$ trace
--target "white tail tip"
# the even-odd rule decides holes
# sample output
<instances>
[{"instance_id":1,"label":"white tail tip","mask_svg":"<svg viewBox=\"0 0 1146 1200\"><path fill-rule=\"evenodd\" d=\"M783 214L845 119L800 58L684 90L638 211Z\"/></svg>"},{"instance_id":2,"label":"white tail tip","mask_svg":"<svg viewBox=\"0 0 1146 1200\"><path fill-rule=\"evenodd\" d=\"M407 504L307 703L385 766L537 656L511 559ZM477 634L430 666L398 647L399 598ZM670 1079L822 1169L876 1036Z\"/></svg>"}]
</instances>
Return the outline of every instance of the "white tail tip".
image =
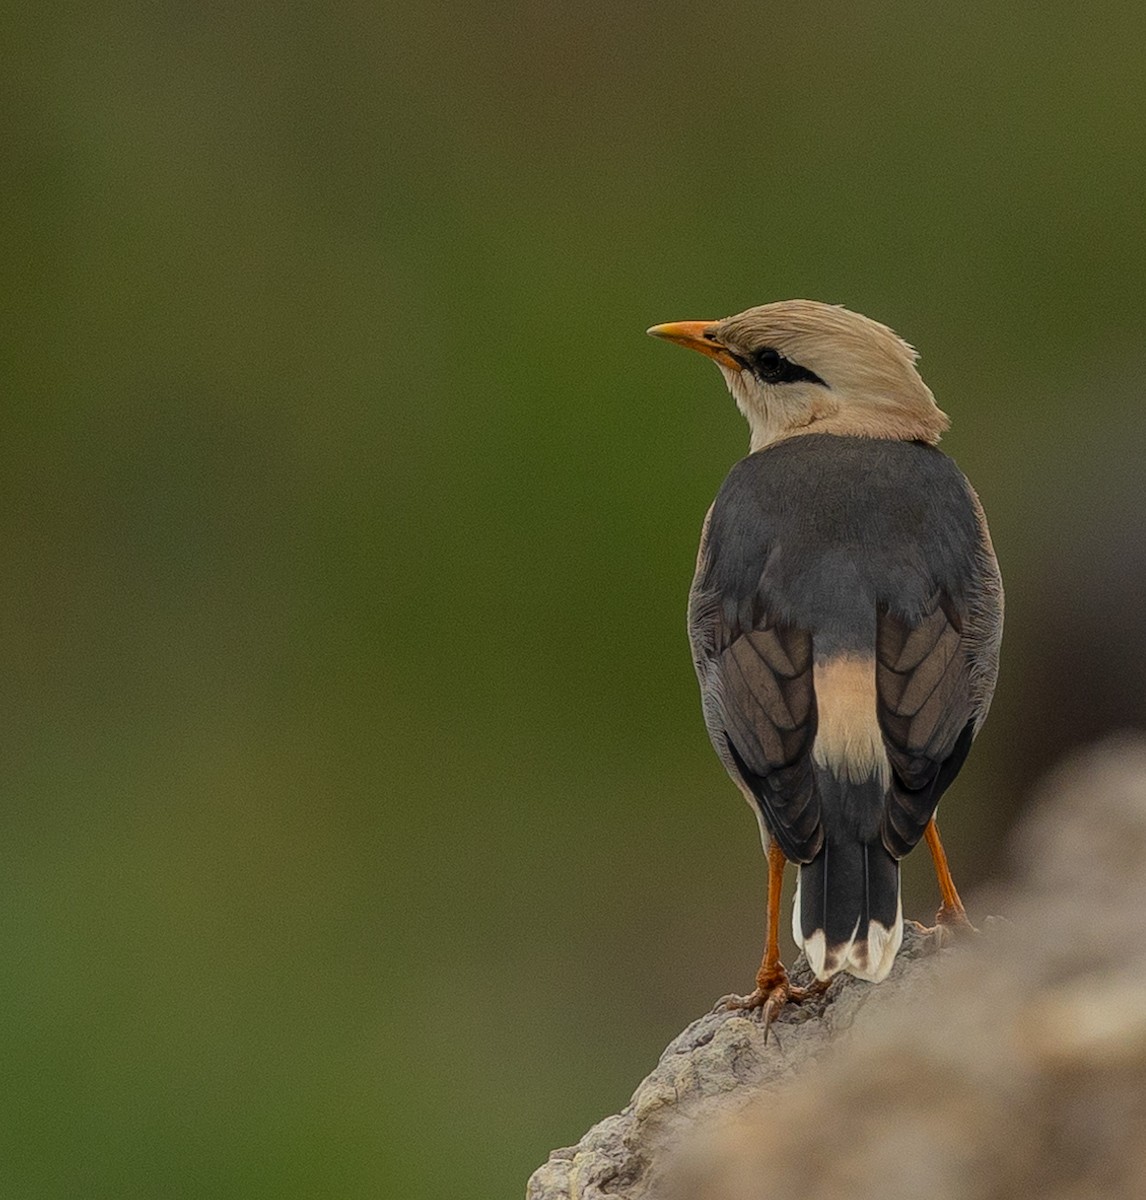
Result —
<instances>
[{"instance_id":1,"label":"white tail tip","mask_svg":"<svg viewBox=\"0 0 1146 1200\"><path fill-rule=\"evenodd\" d=\"M902 904L900 900L894 923L890 928L875 920L869 922L866 938L857 940L858 918L850 940L829 946L823 930L817 930L806 938L801 938L798 917L794 922L794 932L817 979L825 982L841 971L871 982L882 982L889 973L902 943L903 933Z\"/></svg>"}]
</instances>

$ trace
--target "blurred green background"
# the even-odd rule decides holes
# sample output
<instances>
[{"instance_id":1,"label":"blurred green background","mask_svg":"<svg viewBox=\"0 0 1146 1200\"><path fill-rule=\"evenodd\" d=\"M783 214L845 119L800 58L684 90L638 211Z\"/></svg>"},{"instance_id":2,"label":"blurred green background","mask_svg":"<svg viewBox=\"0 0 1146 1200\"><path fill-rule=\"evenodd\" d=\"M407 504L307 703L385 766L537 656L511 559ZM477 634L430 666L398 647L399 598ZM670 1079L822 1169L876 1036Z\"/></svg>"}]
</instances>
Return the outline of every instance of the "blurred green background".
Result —
<instances>
[{"instance_id":1,"label":"blurred green background","mask_svg":"<svg viewBox=\"0 0 1146 1200\"><path fill-rule=\"evenodd\" d=\"M995 713L943 813L949 852L966 889L1005 867L1002 837L1044 758L1024 683L1041 648L1038 615L1070 540L1062 530L1140 486L1137 448L1119 476L1107 450L1142 428L1135 380L1146 313L1146 104L1142 72L1146 11L1133 5L746 4L272 5L48 5L8 20L2 90L4 305L2 809L0 813L0 1192L11 1197L515 1197L546 1154L622 1104L669 1038L721 994L750 984L762 936L763 867L754 821L707 744L684 634L684 608L702 515L748 434L712 365L644 337L644 327L798 295L840 302L889 323L921 349L923 374L955 424L945 443L981 491L1007 580L1009 633ZM926 860L908 866L908 912L926 918L937 900Z\"/></svg>"}]
</instances>

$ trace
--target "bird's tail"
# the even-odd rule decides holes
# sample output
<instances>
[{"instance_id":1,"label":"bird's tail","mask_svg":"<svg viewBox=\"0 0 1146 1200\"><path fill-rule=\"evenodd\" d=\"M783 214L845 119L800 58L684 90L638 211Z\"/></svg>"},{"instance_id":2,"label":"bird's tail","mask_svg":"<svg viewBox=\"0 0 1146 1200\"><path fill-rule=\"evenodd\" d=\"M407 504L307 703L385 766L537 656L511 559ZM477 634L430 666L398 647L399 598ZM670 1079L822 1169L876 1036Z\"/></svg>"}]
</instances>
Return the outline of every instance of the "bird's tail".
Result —
<instances>
[{"instance_id":1,"label":"bird's tail","mask_svg":"<svg viewBox=\"0 0 1146 1200\"><path fill-rule=\"evenodd\" d=\"M901 943L903 931L899 863L886 849L877 835L873 841L828 834L817 857L800 867L792 930L817 978L825 981L841 971L878 983L888 975Z\"/></svg>"}]
</instances>

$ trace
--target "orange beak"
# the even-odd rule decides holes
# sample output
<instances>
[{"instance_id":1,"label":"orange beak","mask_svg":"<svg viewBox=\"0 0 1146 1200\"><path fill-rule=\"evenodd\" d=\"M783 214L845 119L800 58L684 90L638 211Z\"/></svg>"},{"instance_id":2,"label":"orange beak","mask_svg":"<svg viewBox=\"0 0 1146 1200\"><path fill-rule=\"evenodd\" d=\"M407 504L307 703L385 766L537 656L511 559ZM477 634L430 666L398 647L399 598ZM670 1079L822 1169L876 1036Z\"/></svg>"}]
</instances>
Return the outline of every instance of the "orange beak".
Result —
<instances>
[{"instance_id":1,"label":"orange beak","mask_svg":"<svg viewBox=\"0 0 1146 1200\"><path fill-rule=\"evenodd\" d=\"M652 336L665 339L708 356L721 365L734 370L740 370L742 366L718 339L713 331L719 322L715 321L686 321L656 325L648 329L647 333Z\"/></svg>"}]
</instances>

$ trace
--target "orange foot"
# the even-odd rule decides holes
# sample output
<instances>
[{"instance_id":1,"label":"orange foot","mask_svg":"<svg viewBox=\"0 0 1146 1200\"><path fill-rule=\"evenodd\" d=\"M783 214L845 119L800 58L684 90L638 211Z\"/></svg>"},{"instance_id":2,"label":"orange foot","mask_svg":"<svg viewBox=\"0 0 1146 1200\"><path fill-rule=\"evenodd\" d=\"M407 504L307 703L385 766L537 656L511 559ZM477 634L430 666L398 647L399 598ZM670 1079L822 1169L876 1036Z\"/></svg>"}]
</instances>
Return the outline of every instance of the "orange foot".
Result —
<instances>
[{"instance_id":1,"label":"orange foot","mask_svg":"<svg viewBox=\"0 0 1146 1200\"><path fill-rule=\"evenodd\" d=\"M757 975L757 986L753 992L745 996L731 995L723 997L715 1007L715 1011L760 1011L764 1023L765 1043L772 1023L787 1002L799 1003L811 997L822 994L830 986L830 981L817 981L809 987L797 987L790 982L786 969L781 965L766 973L762 971Z\"/></svg>"},{"instance_id":2,"label":"orange foot","mask_svg":"<svg viewBox=\"0 0 1146 1200\"><path fill-rule=\"evenodd\" d=\"M926 927L918 922L911 922L920 933L932 937L937 946L945 947L969 935L978 934L978 930L970 921L962 907L955 908L944 905L937 911L934 926Z\"/></svg>"},{"instance_id":3,"label":"orange foot","mask_svg":"<svg viewBox=\"0 0 1146 1200\"><path fill-rule=\"evenodd\" d=\"M935 928L940 946L944 946L978 933L978 929L972 924L962 906L955 908L944 905L937 911Z\"/></svg>"}]
</instances>

